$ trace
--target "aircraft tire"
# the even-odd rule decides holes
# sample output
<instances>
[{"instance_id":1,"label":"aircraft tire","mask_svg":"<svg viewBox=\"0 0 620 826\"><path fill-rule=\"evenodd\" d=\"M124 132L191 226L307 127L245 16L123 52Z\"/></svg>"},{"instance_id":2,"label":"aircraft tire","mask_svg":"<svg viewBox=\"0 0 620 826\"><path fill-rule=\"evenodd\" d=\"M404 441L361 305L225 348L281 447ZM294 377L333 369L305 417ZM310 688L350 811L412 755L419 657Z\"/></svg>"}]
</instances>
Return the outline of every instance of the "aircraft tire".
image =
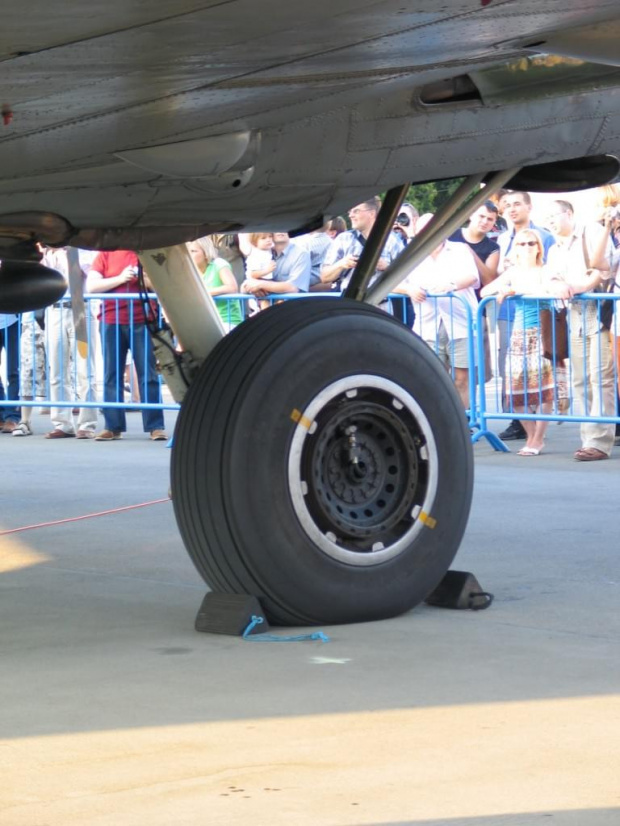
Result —
<instances>
[{"instance_id":1,"label":"aircraft tire","mask_svg":"<svg viewBox=\"0 0 620 826\"><path fill-rule=\"evenodd\" d=\"M176 518L185 544L196 567L213 591L257 595L272 624L315 625L377 620L406 612L425 598L438 584L455 556L468 520L473 486L473 462L469 431L460 401L446 370L426 345L399 322L376 308L344 299L312 298L281 303L249 320L222 340L192 383L179 414L172 453L172 494Z\"/></svg>"}]
</instances>

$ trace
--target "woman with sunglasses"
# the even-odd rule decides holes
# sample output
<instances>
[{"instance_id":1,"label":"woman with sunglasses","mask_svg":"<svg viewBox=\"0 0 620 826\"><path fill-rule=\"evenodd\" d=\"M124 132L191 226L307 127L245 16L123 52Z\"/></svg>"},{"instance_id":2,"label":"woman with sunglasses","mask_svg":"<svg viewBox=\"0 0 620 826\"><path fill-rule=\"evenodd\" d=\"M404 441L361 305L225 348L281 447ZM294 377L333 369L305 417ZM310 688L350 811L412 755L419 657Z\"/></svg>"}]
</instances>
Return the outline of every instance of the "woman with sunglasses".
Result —
<instances>
[{"instance_id":1,"label":"woman with sunglasses","mask_svg":"<svg viewBox=\"0 0 620 826\"><path fill-rule=\"evenodd\" d=\"M551 362L543 356L540 332L540 310L551 308L551 300L527 301L516 299L515 304L515 316L509 348L506 359L506 372L508 387L508 396L512 409L517 412L550 414L555 394L554 372ZM526 228L515 235L508 268L495 280L482 289L480 297L497 296L498 305L508 296L529 296L565 299L570 298L570 291L566 283L556 278L543 266L544 248L540 236L534 229ZM548 421L521 420L527 435L526 445L517 453L522 456L536 456L542 452Z\"/></svg>"}]
</instances>

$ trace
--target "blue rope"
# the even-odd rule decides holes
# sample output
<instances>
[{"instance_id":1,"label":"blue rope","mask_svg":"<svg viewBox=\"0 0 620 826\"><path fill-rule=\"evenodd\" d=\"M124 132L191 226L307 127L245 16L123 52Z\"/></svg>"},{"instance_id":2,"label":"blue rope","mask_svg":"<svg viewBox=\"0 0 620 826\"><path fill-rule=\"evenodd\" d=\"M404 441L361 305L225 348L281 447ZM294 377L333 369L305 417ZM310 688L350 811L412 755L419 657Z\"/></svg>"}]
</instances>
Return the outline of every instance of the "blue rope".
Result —
<instances>
[{"instance_id":1,"label":"blue rope","mask_svg":"<svg viewBox=\"0 0 620 826\"><path fill-rule=\"evenodd\" d=\"M289 636L278 636L266 633L261 634L251 635L253 629L264 622L263 618L253 615L251 620L243 633L242 638L248 641L285 642L312 640L316 641L329 642L330 638L321 631L308 634L295 635Z\"/></svg>"}]
</instances>

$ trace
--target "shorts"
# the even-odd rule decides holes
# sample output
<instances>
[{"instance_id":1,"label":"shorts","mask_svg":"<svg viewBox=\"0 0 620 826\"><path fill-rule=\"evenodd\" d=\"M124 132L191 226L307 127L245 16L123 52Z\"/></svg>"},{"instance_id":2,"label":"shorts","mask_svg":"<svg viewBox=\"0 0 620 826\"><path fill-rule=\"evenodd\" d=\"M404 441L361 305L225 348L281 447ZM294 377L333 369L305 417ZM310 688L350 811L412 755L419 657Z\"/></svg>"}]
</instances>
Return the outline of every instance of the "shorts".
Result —
<instances>
[{"instance_id":1,"label":"shorts","mask_svg":"<svg viewBox=\"0 0 620 826\"><path fill-rule=\"evenodd\" d=\"M426 344L437 354L446 367L450 367L462 369L469 369L468 337L450 339L442 322L435 338L431 340L424 339Z\"/></svg>"}]
</instances>

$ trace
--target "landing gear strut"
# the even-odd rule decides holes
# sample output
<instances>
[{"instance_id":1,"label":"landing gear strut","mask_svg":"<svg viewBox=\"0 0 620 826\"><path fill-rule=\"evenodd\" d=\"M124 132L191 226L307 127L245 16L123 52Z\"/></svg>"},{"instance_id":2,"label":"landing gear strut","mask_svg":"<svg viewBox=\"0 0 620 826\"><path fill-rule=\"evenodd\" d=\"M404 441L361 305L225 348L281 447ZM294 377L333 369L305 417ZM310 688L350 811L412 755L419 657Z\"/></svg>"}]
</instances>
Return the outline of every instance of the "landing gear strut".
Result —
<instances>
[{"instance_id":1,"label":"landing gear strut","mask_svg":"<svg viewBox=\"0 0 620 826\"><path fill-rule=\"evenodd\" d=\"M395 319L365 302L378 303L403 276L466 217L459 203L452 202L369 290L379 252L407 190L403 187L388 194L347 292L358 300L310 298L283 303L251 319L221 340L207 357L185 396L177 423L172 458L172 489L175 512L184 542L196 566L212 590L258 596L271 622L292 625L341 623L382 619L408 611L432 592L445 574L458 550L467 522L472 495L473 463L470 436L462 405L447 372L428 347ZM478 191L482 175L468 180L459 191L459 199L473 193L470 211L514 173L497 174L482 196ZM156 272L151 279L159 293Z\"/></svg>"}]
</instances>

